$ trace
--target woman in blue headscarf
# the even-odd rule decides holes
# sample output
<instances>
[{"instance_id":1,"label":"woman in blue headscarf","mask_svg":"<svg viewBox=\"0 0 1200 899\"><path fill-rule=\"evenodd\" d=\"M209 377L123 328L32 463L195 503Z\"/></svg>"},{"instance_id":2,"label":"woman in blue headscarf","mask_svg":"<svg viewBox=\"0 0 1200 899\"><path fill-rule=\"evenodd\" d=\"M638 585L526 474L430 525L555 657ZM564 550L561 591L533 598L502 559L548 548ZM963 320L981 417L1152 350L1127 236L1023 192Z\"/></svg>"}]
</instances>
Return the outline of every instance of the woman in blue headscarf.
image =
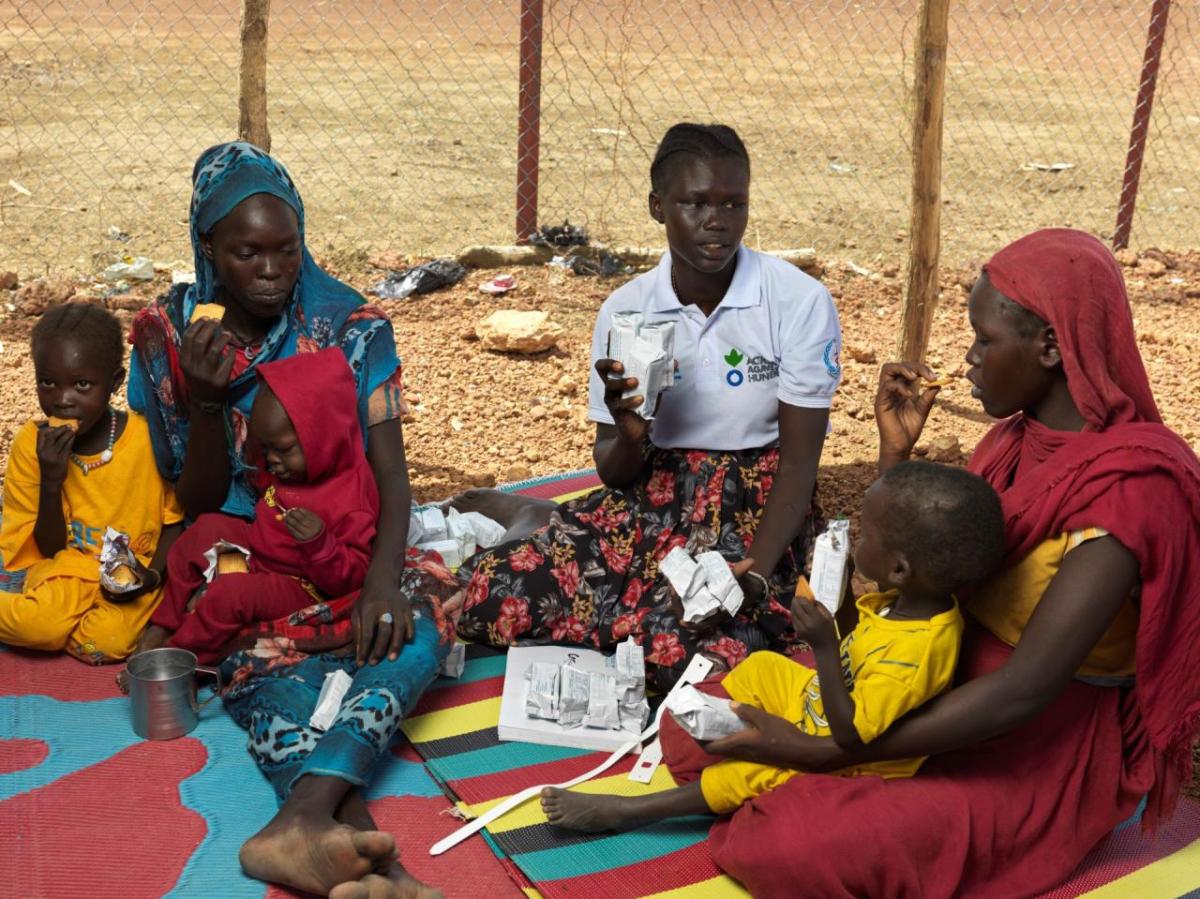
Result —
<instances>
[{"instance_id":1,"label":"woman in blue headscarf","mask_svg":"<svg viewBox=\"0 0 1200 899\"><path fill-rule=\"evenodd\" d=\"M223 666L231 684L224 701L237 721L250 731L250 752L282 800L278 815L242 848L241 862L249 875L321 895L409 895L421 887L398 866L392 835L377 831L360 792L403 718L432 678L454 635L447 613L462 598L452 574L432 558L406 553L410 492L401 426L401 369L390 321L350 288L322 271L305 248L303 203L287 171L266 153L244 142L217 145L202 153L194 169L190 220L196 283L178 286L135 318L129 389L130 406L146 415L160 473L172 482L189 518L217 510L251 519L256 499L254 469L246 456L247 421L257 386L258 365L335 345L344 352L356 379L359 420L379 492L381 510L368 573L360 595L323 602L243 636ZM352 680L336 720L323 732L308 726L325 674L343 670Z\"/></svg>"}]
</instances>

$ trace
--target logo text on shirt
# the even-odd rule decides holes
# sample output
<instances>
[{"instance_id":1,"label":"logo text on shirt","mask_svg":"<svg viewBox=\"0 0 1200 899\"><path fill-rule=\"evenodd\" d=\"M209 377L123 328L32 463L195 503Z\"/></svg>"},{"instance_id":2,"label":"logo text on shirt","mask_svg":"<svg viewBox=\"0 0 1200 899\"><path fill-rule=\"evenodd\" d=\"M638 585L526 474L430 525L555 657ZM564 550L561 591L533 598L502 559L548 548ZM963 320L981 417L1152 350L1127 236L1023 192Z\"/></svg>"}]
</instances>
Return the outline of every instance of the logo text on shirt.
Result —
<instances>
[{"instance_id":1,"label":"logo text on shirt","mask_svg":"<svg viewBox=\"0 0 1200 899\"><path fill-rule=\"evenodd\" d=\"M749 379L752 383L769 381L779 378L779 364L772 359L760 355L749 358L747 365L747 371Z\"/></svg>"}]
</instances>

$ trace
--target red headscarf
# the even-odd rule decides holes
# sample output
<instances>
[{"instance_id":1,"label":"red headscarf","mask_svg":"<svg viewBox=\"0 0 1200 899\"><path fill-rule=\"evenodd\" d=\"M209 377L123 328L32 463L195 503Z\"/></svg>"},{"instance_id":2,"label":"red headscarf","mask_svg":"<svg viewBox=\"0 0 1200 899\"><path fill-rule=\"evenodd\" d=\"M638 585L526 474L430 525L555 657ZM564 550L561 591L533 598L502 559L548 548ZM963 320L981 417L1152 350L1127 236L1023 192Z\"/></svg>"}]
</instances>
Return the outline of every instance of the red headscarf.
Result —
<instances>
[{"instance_id":1,"label":"red headscarf","mask_svg":"<svg viewBox=\"0 0 1200 899\"><path fill-rule=\"evenodd\" d=\"M1143 722L1156 755L1158 774L1145 820L1149 826L1169 814L1192 770L1191 747L1200 728L1200 464L1188 445L1162 424L1136 343L1130 309L1120 268L1107 248L1091 235L1068 229L1047 229L1024 237L998 252L984 267L993 287L1055 328L1070 394L1087 427L1080 433L1054 431L1020 413L994 427L979 444L969 466L1000 491L1006 518L1009 560L1019 560L1046 538L1088 526L1104 528L1138 559L1142 584L1136 663L1136 690Z\"/></svg>"}]
</instances>

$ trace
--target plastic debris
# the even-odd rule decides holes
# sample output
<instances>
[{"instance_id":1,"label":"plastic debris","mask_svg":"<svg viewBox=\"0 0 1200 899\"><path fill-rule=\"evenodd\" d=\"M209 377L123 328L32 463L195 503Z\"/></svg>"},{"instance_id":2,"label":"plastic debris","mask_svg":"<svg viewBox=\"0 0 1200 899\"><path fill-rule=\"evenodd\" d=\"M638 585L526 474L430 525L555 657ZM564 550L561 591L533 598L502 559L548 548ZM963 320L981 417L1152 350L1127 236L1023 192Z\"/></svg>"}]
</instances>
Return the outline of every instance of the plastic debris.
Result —
<instances>
[{"instance_id":1,"label":"plastic debris","mask_svg":"<svg viewBox=\"0 0 1200 899\"><path fill-rule=\"evenodd\" d=\"M510 291L516 287L516 280L514 276L510 274L505 274L496 277L480 285L479 290L483 293L491 295L501 295Z\"/></svg>"},{"instance_id":2,"label":"plastic debris","mask_svg":"<svg viewBox=\"0 0 1200 899\"><path fill-rule=\"evenodd\" d=\"M444 258L435 260L398 272L390 272L384 280L372 287L372 294L385 299L402 299L414 294L423 294L456 283L466 276L466 268L453 259Z\"/></svg>"},{"instance_id":3,"label":"plastic debris","mask_svg":"<svg viewBox=\"0 0 1200 899\"><path fill-rule=\"evenodd\" d=\"M154 266L151 259L139 256L135 258L125 257L124 261L111 265L104 270L102 276L106 281L115 282L122 280L134 280L143 281L152 280L154 276Z\"/></svg>"},{"instance_id":4,"label":"plastic debris","mask_svg":"<svg viewBox=\"0 0 1200 899\"><path fill-rule=\"evenodd\" d=\"M1076 164L1062 161L1047 163L1033 161L1022 164L1020 171L1035 171L1055 173L1068 170L1074 168Z\"/></svg>"},{"instance_id":5,"label":"plastic debris","mask_svg":"<svg viewBox=\"0 0 1200 899\"><path fill-rule=\"evenodd\" d=\"M572 225L567 220L560 226L542 226L527 238L531 245L545 247L561 247L584 246L589 244L589 238L585 227Z\"/></svg>"}]
</instances>

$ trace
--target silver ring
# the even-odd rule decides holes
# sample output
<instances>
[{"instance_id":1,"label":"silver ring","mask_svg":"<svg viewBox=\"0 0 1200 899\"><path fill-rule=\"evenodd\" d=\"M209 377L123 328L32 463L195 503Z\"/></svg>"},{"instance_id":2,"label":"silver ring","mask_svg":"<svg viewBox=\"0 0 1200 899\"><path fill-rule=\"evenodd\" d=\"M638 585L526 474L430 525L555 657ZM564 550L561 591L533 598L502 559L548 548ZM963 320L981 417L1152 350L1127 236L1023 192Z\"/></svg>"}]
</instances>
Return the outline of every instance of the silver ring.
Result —
<instances>
[{"instance_id":1,"label":"silver ring","mask_svg":"<svg viewBox=\"0 0 1200 899\"><path fill-rule=\"evenodd\" d=\"M386 612L379 616L379 622L390 625L394 624L394 617L390 611Z\"/></svg>"}]
</instances>

